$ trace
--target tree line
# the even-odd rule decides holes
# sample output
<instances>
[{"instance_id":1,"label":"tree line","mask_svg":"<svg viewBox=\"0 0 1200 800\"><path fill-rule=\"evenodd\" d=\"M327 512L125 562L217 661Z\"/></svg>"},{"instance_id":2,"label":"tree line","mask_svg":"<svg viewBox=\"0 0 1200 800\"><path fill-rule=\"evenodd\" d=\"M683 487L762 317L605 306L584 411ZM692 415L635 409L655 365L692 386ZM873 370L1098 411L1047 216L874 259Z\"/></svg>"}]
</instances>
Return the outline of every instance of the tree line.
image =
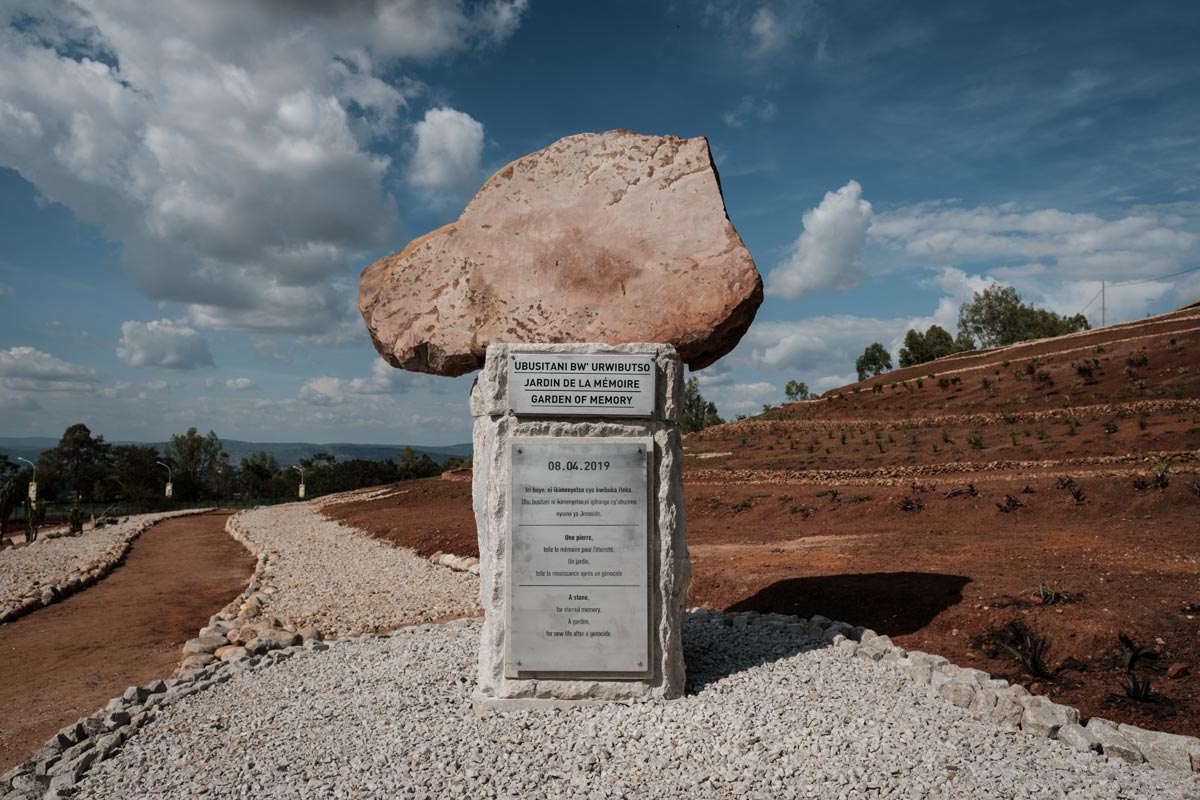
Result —
<instances>
[{"instance_id":1,"label":"tree line","mask_svg":"<svg viewBox=\"0 0 1200 800\"><path fill-rule=\"evenodd\" d=\"M903 368L929 362L959 352L1003 346L1029 340L1053 337L1090 329L1087 319L1081 313L1068 317L1027 304L1013 288L992 284L960 307L956 336L935 323L924 331L909 328L899 352L899 366ZM726 421L719 414L715 404L704 399L700 393L698 378L690 377L685 384L681 429L686 434ZM874 342L856 359L855 368L860 381L893 369L892 355L882 343ZM785 387L785 398L791 402L816 398L803 381L790 380ZM766 412L773 408L768 404L762 409Z\"/></svg>"},{"instance_id":2,"label":"tree line","mask_svg":"<svg viewBox=\"0 0 1200 800\"><path fill-rule=\"evenodd\" d=\"M29 485L36 475L38 502L117 503L145 510L167 507L165 484L170 476L173 502L295 498L301 478L300 470L279 463L273 455L263 452L241 458L239 464L232 464L215 431L201 436L195 427L171 437L160 452L154 445L112 445L81 423L68 427L56 446L39 454L35 469L21 466L0 453L0 523L6 522L16 509L27 501ZM380 461L357 459L338 462L332 454L320 453L301 461L307 497L418 478L431 477L467 462L453 456L440 463L407 447L394 460Z\"/></svg>"},{"instance_id":3,"label":"tree line","mask_svg":"<svg viewBox=\"0 0 1200 800\"><path fill-rule=\"evenodd\" d=\"M913 329L908 330L899 353L899 366L903 368L935 360L957 352L973 350L977 347L993 348L1030 340L1054 337L1090 329L1087 319L1081 313L1068 317L1025 303L1015 289L994 284L980 292L974 293L972 301L963 304L959 311L957 335L953 336L941 326L933 325L923 332ZM893 369L892 356L880 342L868 346L856 361L855 368L860 381Z\"/></svg>"}]
</instances>

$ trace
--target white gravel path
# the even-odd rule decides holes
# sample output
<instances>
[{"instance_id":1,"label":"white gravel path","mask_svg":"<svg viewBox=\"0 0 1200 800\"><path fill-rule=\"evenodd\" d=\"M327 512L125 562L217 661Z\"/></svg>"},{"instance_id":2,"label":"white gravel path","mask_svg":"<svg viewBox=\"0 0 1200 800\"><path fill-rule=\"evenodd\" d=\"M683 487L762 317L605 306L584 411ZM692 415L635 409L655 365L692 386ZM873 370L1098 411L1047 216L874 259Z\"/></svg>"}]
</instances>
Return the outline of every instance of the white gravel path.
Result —
<instances>
[{"instance_id":1,"label":"white gravel path","mask_svg":"<svg viewBox=\"0 0 1200 800\"><path fill-rule=\"evenodd\" d=\"M470 705L479 632L478 620L406 629L388 637L341 640L325 652L306 652L279 663L234 669L232 678L165 708L112 759L92 767L77 796L83 798L259 797L264 798L608 798L1039 798L1159 800L1199 797L1191 776L1127 765L1069 749L1061 743L980 723L887 667L814 644L805 634L767 627L728 627L692 618L684 631L691 693L677 702L636 706L609 705L557 710L516 711L480 718Z\"/></svg>"},{"instance_id":2,"label":"white gravel path","mask_svg":"<svg viewBox=\"0 0 1200 800\"><path fill-rule=\"evenodd\" d=\"M130 516L119 523L96 530L88 530L77 536L51 539L44 536L27 547L11 548L0 552L0 607L15 603L21 594L43 585L64 583L72 574L81 574L108 549L123 544L143 526L174 516L197 513L190 510L179 512L170 512Z\"/></svg>"},{"instance_id":3,"label":"white gravel path","mask_svg":"<svg viewBox=\"0 0 1200 800\"><path fill-rule=\"evenodd\" d=\"M479 583L477 576L434 566L410 551L397 548L323 516L309 503L295 503L243 511L230 522L254 548L274 553L271 562L271 583L276 589L267 606L268 613L299 627L316 626L326 637L394 629L402 625L472 614L477 611Z\"/></svg>"}]
</instances>

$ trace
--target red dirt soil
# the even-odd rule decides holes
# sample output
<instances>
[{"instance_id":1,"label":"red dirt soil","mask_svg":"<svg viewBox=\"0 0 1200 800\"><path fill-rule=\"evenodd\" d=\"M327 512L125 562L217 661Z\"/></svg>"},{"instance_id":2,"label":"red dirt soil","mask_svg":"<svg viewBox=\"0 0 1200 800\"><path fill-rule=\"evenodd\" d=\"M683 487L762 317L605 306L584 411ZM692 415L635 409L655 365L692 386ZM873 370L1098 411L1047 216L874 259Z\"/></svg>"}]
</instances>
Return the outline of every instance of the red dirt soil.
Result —
<instances>
[{"instance_id":1,"label":"red dirt soil","mask_svg":"<svg viewBox=\"0 0 1200 800\"><path fill-rule=\"evenodd\" d=\"M890 373L749 419L704 430L685 438L685 496L693 579L688 605L824 616L874 628L908 649L920 649L1033 686L1034 690L1095 715L1156 729L1200 736L1200 674L1166 677L1173 663L1200 672L1200 307L1065 337L955 356ZM478 555L469 484L434 479L395 485L396 495L328 508L326 514L427 556L436 551ZM1014 620L1050 640L1050 679L1031 679L989 637ZM1148 672L1157 699L1141 704L1121 697L1119 629L1160 653ZM1070 596L1068 601L1045 605L1033 593L1039 583ZM1168 471L1165 489L1152 486L1156 465ZM1081 493L1079 503L1061 484L1068 479ZM1022 505L1002 513L1008 495ZM1151 484L1135 489L1135 477Z\"/></svg>"},{"instance_id":2,"label":"red dirt soil","mask_svg":"<svg viewBox=\"0 0 1200 800\"><path fill-rule=\"evenodd\" d=\"M172 519L154 526L133 543L124 563L97 585L0 627L0 761L0 773L26 759L60 728L102 707L110 698L122 695L126 688L169 676L179 664L182 645L244 588L253 572L254 558L224 532L229 511Z\"/></svg>"}]
</instances>

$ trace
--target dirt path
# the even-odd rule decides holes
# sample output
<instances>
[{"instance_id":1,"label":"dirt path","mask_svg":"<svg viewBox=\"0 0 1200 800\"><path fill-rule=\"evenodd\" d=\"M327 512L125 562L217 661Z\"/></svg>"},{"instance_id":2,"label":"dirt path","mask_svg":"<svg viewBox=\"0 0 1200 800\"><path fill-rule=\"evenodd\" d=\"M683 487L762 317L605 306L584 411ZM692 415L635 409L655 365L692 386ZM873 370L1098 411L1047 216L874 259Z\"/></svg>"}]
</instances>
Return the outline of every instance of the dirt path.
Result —
<instances>
[{"instance_id":1,"label":"dirt path","mask_svg":"<svg viewBox=\"0 0 1200 800\"><path fill-rule=\"evenodd\" d=\"M28 757L59 728L99 708L130 686L168 677L179 663L181 645L244 588L253 570L254 559L223 530L228 513L216 512L164 521L135 541L124 564L94 587L0 628L0 751L0 772Z\"/></svg>"}]
</instances>

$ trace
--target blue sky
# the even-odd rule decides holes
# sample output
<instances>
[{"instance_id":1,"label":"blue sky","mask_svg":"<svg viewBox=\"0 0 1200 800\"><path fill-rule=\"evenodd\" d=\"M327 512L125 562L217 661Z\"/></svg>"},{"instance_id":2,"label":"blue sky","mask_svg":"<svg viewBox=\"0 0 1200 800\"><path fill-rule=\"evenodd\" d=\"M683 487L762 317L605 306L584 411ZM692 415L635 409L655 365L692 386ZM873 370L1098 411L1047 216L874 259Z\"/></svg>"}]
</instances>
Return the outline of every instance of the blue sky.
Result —
<instances>
[{"instance_id":1,"label":"blue sky","mask_svg":"<svg viewBox=\"0 0 1200 800\"><path fill-rule=\"evenodd\" d=\"M739 348L698 377L727 417L779 402L792 378L821 391L853 379L853 359L875 340L895 351L908 327L954 326L959 305L993 281L1014 286L1031 302L1099 322L1098 282L1121 283L1106 294L1109 323L1156 313L1200 299L1200 271L1200 253L1200 8L1187 3L681 2L670 4L365 0L333 6L297 0L247 2L0 0L0 436L56 435L79 420L111 439L157 440L191 426L239 439L442 444L469 440L468 377L447 379L393 371L376 357L353 303L358 273L368 262L453 219L492 171L565 135L612 129L708 138L721 173L727 208L766 280L767 299Z\"/></svg>"}]
</instances>

